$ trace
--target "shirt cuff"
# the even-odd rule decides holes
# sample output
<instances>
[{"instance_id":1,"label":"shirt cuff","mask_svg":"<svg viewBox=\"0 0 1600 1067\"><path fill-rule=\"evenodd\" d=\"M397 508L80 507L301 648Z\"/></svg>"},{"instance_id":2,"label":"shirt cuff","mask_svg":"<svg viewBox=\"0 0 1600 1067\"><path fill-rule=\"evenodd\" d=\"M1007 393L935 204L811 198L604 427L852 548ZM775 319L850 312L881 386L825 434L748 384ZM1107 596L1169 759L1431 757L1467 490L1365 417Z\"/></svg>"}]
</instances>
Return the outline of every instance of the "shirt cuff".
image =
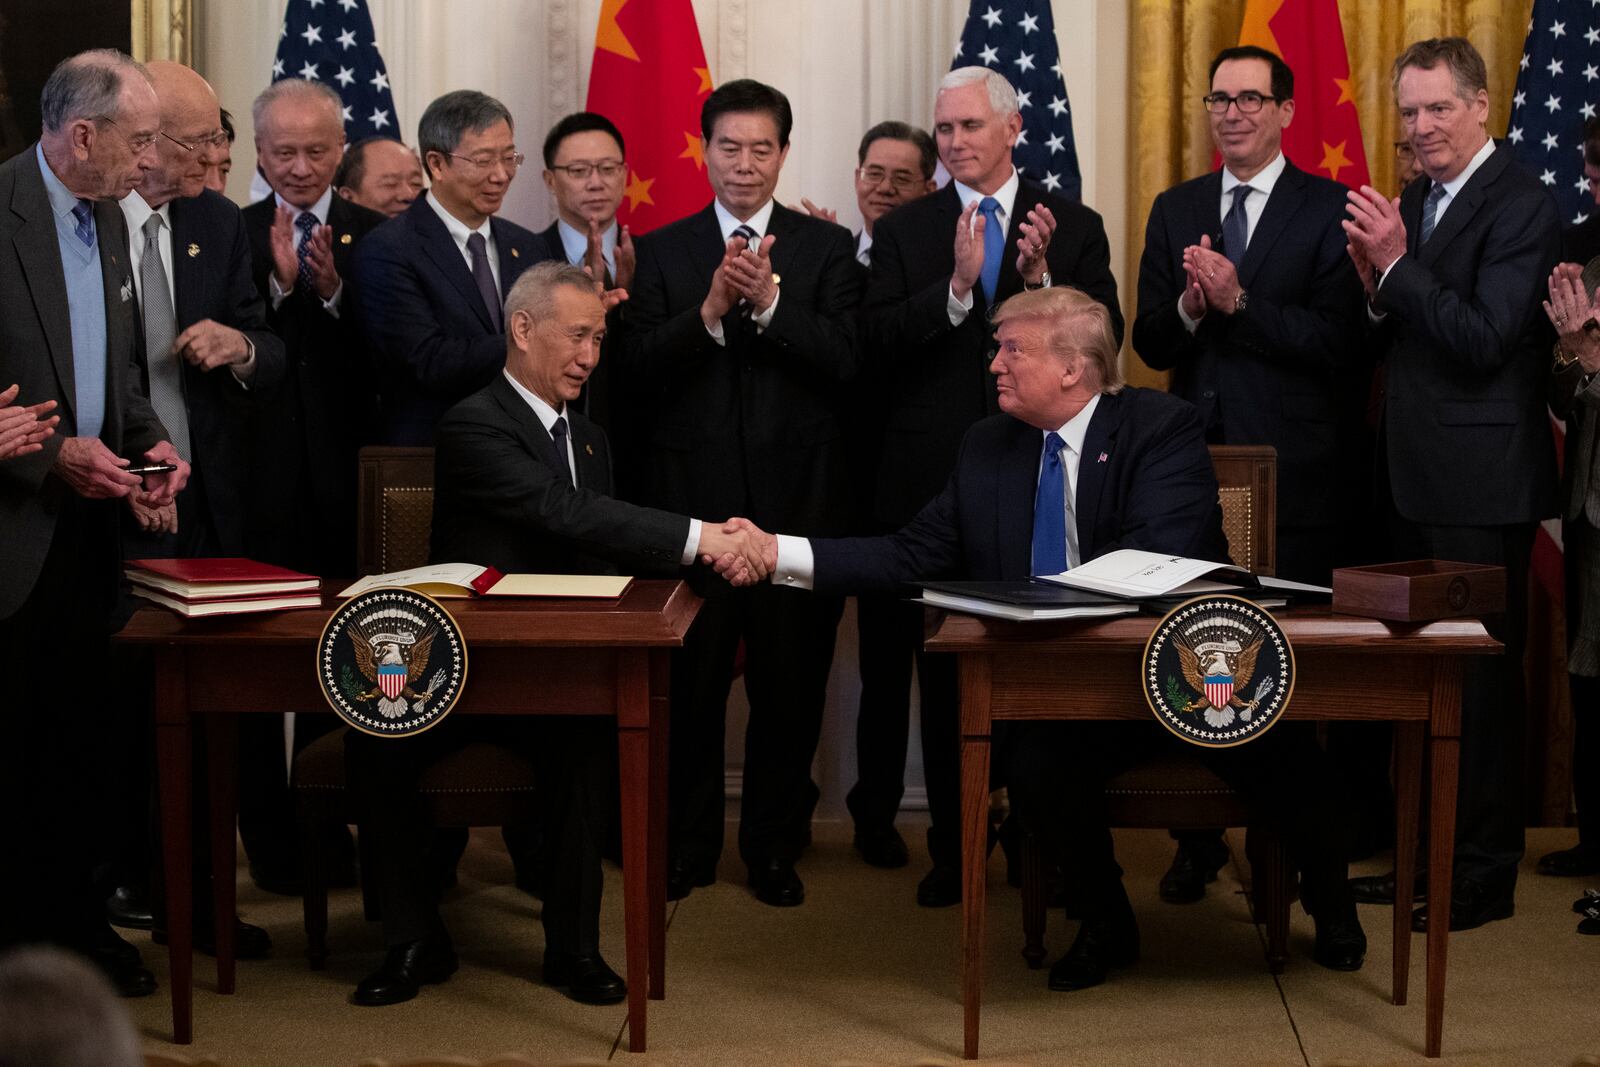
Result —
<instances>
[{"instance_id":1,"label":"shirt cuff","mask_svg":"<svg viewBox=\"0 0 1600 1067\"><path fill-rule=\"evenodd\" d=\"M774 300L765 311L752 316L752 321L757 328L764 331L771 323L781 292L774 294Z\"/></svg>"},{"instance_id":2,"label":"shirt cuff","mask_svg":"<svg viewBox=\"0 0 1600 1067\"><path fill-rule=\"evenodd\" d=\"M1191 318L1184 308L1182 295L1180 296L1177 303L1178 311L1181 320L1187 331L1192 334L1196 332L1200 321L1198 318Z\"/></svg>"},{"instance_id":3,"label":"shirt cuff","mask_svg":"<svg viewBox=\"0 0 1600 1067\"><path fill-rule=\"evenodd\" d=\"M339 310L342 299L343 287L342 278L338 284L334 293L327 299L321 302L323 307L332 317L337 319L339 316Z\"/></svg>"},{"instance_id":4,"label":"shirt cuff","mask_svg":"<svg viewBox=\"0 0 1600 1067\"><path fill-rule=\"evenodd\" d=\"M1394 258L1380 273L1377 282L1375 286L1375 290L1380 290L1389 273L1398 262L1405 255L1403 254Z\"/></svg>"},{"instance_id":5,"label":"shirt cuff","mask_svg":"<svg viewBox=\"0 0 1600 1067\"><path fill-rule=\"evenodd\" d=\"M972 308L974 303L972 293L970 289L964 299L955 296L952 284L948 294L947 305L947 313L952 326L959 326L965 319Z\"/></svg>"},{"instance_id":6,"label":"shirt cuff","mask_svg":"<svg viewBox=\"0 0 1600 1067\"><path fill-rule=\"evenodd\" d=\"M770 578L772 584L785 587L809 590L814 588L814 554L808 538L777 533L778 554L777 565Z\"/></svg>"},{"instance_id":7,"label":"shirt cuff","mask_svg":"<svg viewBox=\"0 0 1600 1067\"><path fill-rule=\"evenodd\" d=\"M245 339L248 354L245 360L237 364L230 366L230 372L240 387L249 390L249 380L255 372L256 366L256 347L252 339L246 335Z\"/></svg>"},{"instance_id":8,"label":"shirt cuff","mask_svg":"<svg viewBox=\"0 0 1600 1067\"><path fill-rule=\"evenodd\" d=\"M722 324L719 318L714 324L706 327L708 333L715 342L720 346L726 347L726 339Z\"/></svg>"},{"instance_id":9,"label":"shirt cuff","mask_svg":"<svg viewBox=\"0 0 1600 1067\"><path fill-rule=\"evenodd\" d=\"M697 561L698 551L702 530L702 521L691 517L686 542L680 560L681 566L691 566Z\"/></svg>"},{"instance_id":10,"label":"shirt cuff","mask_svg":"<svg viewBox=\"0 0 1600 1067\"><path fill-rule=\"evenodd\" d=\"M275 273L269 273L269 294L271 307L275 312L284 300L288 297L289 291L282 288L277 281Z\"/></svg>"}]
</instances>

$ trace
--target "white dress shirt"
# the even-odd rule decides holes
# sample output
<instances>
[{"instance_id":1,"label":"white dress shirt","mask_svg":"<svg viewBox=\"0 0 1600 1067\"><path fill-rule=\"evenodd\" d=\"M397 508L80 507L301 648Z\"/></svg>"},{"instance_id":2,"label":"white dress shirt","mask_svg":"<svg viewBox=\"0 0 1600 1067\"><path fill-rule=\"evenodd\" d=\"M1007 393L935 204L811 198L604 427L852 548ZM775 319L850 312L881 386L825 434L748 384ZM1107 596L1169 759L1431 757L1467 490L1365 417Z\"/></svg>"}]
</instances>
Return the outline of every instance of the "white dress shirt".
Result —
<instances>
[{"instance_id":1,"label":"white dress shirt","mask_svg":"<svg viewBox=\"0 0 1600 1067\"><path fill-rule=\"evenodd\" d=\"M565 256L569 264L577 266L585 266L588 247L588 236L586 231L580 231L562 219L557 219L557 228ZM616 276L615 251L619 233L619 225L614 221L601 233L602 253L605 265L614 280Z\"/></svg>"},{"instance_id":2,"label":"white dress shirt","mask_svg":"<svg viewBox=\"0 0 1600 1067\"><path fill-rule=\"evenodd\" d=\"M434 195L426 195L427 202L444 223L462 255L470 273L472 268L472 258L466 244L473 233L482 234L485 239L486 255L497 293L503 292L496 241L488 217L475 229L470 228L446 209Z\"/></svg>"},{"instance_id":3,"label":"white dress shirt","mask_svg":"<svg viewBox=\"0 0 1600 1067\"><path fill-rule=\"evenodd\" d=\"M986 195L992 195L998 205L996 220L1001 230L1002 238L1007 234L1020 182L1019 173L1013 168L1011 175L1003 185L992 194L984 194L953 179L951 183L956 190L963 212L970 204L981 201ZM959 326L974 306L974 299L970 289L964 299L955 295L952 281L947 300L947 312L952 326ZM980 212L974 211L972 223L974 227ZM1007 251L1002 247L1002 264Z\"/></svg>"},{"instance_id":4,"label":"white dress shirt","mask_svg":"<svg viewBox=\"0 0 1600 1067\"><path fill-rule=\"evenodd\" d=\"M1280 150L1277 156L1253 177L1246 181L1242 181L1226 168L1222 168L1221 195L1219 206L1219 235L1221 222L1232 208L1233 190L1240 185L1249 185L1252 191L1246 195L1244 206L1246 218L1246 248L1252 237L1273 189L1286 168L1286 158ZM1189 316L1184 309L1181 294L1178 301L1180 317L1185 326L1191 333L1195 331L1200 320Z\"/></svg>"},{"instance_id":5,"label":"white dress shirt","mask_svg":"<svg viewBox=\"0 0 1600 1067\"><path fill-rule=\"evenodd\" d=\"M855 255L856 260L863 265L870 268L871 264L871 249L873 241L871 233L864 227L857 237L857 247Z\"/></svg>"},{"instance_id":6,"label":"white dress shirt","mask_svg":"<svg viewBox=\"0 0 1600 1067\"><path fill-rule=\"evenodd\" d=\"M1081 565L1079 537L1075 521L1075 495L1081 456L1086 433L1100 399L1096 393L1080 411L1054 432L1060 435L1064 443L1062 459L1066 509L1065 522L1068 568ZM809 538L777 533L777 564L769 578L772 584L810 590L814 587L815 577L814 553ZM1043 444L1048 431L1040 430L1039 465L1036 469L1036 486L1043 467Z\"/></svg>"},{"instance_id":7,"label":"white dress shirt","mask_svg":"<svg viewBox=\"0 0 1600 1067\"><path fill-rule=\"evenodd\" d=\"M721 204L720 200L714 200L714 209L721 231L724 245L733 239L735 230L742 225L747 226L755 232L756 238L749 243L752 249L756 248L764 237L774 208L774 201L770 199L747 220L739 220ZM781 293L776 293L771 305L761 313L753 315L751 320L760 332L771 323ZM726 346L726 340L720 320L708 328L708 332L719 345Z\"/></svg>"},{"instance_id":8,"label":"white dress shirt","mask_svg":"<svg viewBox=\"0 0 1600 1067\"><path fill-rule=\"evenodd\" d=\"M302 239L297 220L303 212L308 211L314 216L319 226L327 225L333 194L331 184L315 204L309 208L303 209L289 203L279 195L273 194L277 206L290 212L296 221L294 229L296 251L298 252ZM269 294L272 308L276 310L292 291L280 287L275 271L269 273ZM343 283L341 278L335 291L330 297L322 302L325 309L336 319L339 315L339 308L342 297Z\"/></svg>"},{"instance_id":9,"label":"white dress shirt","mask_svg":"<svg viewBox=\"0 0 1600 1067\"><path fill-rule=\"evenodd\" d=\"M504 377L535 414L546 432L554 438L552 429L557 417L564 417L564 410L556 410L517 380L508 370L503 370ZM696 561L701 532L701 520L690 518L686 542L680 558L681 565L690 566ZM570 420L568 420L568 432L566 436L566 459L570 481L576 486L576 458Z\"/></svg>"}]
</instances>

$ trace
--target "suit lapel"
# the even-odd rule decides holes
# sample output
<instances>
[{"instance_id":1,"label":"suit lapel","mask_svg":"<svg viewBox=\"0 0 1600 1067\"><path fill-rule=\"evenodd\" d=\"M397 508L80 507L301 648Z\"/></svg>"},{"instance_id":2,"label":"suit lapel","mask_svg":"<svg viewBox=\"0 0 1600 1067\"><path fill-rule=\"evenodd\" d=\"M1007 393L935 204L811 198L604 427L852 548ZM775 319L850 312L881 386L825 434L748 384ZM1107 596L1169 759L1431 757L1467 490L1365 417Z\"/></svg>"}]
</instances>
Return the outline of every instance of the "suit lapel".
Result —
<instances>
[{"instance_id":1,"label":"suit lapel","mask_svg":"<svg viewBox=\"0 0 1600 1067\"><path fill-rule=\"evenodd\" d=\"M597 428L587 417L573 413L569 404L569 418L577 476L577 486L610 496L612 491L610 473L599 451L594 447L598 434Z\"/></svg>"},{"instance_id":2,"label":"suit lapel","mask_svg":"<svg viewBox=\"0 0 1600 1067\"><path fill-rule=\"evenodd\" d=\"M75 416L75 378L70 329L70 313L56 227L34 146L30 145L27 151L32 158L19 169L13 191L11 210L24 221L13 236L14 246L21 262L35 310L46 338L60 388L60 402L65 416Z\"/></svg>"},{"instance_id":3,"label":"suit lapel","mask_svg":"<svg viewBox=\"0 0 1600 1067\"><path fill-rule=\"evenodd\" d=\"M796 214L775 201L766 232L775 238L771 253L772 270L781 277L790 273L799 251L800 240L797 235Z\"/></svg>"},{"instance_id":4,"label":"suit lapel","mask_svg":"<svg viewBox=\"0 0 1600 1067\"><path fill-rule=\"evenodd\" d=\"M720 226L713 206L709 205L693 218L689 252L695 277L705 277L708 282L720 263L725 252L726 244L722 239Z\"/></svg>"},{"instance_id":5,"label":"suit lapel","mask_svg":"<svg viewBox=\"0 0 1600 1067\"><path fill-rule=\"evenodd\" d=\"M1221 213L1220 208L1221 186L1221 169L1209 173L1194 188L1194 199L1191 204L1193 234L1192 243L1198 244L1200 236L1210 236L1213 250L1219 248L1221 241ZM1182 248L1177 250L1181 260Z\"/></svg>"},{"instance_id":6,"label":"suit lapel","mask_svg":"<svg viewBox=\"0 0 1600 1067\"><path fill-rule=\"evenodd\" d=\"M1080 563L1094 558L1098 544L1094 537L1108 470L1116 460L1115 437L1121 421L1121 395L1102 393L1087 430L1079 463L1073 510L1079 546Z\"/></svg>"},{"instance_id":7,"label":"suit lapel","mask_svg":"<svg viewBox=\"0 0 1600 1067\"><path fill-rule=\"evenodd\" d=\"M486 332L494 332L493 322L459 247L441 219L436 215L425 194L415 201L409 211L413 226L425 253L456 289L468 307L473 309Z\"/></svg>"},{"instance_id":8,"label":"suit lapel","mask_svg":"<svg viewBox=\"0 0 1600 1067\"><path fill-rule=\"evenodd\" d=\"M1286 160L1286 166L1276 182L1248 243L1245 256L1239 271L1240 285L1247 287L1254 284L1255 278L1275 243L1300 210L1306 198L1306 183L1304 174Z\"/></svg>"},{"instance_id":9,"label":"suit lapel","mask_svg":"<svg viewBox=\"0 0 1600 1067\"><path fill-rule=\"evenodd\" d=\"M534 248L521 234L513 232L512 227L497 217L490 217L490 225L496 246L502 301L522 271L533 264ZM564 261L565 256L557 253L557 258Z\"/></svg>"},{"instance_id":10,"label":"suit lapel","mask_svg":"<svg viewBox=\"0 0 1600 1067\"><path fill-rule=\"evenodd\" d=\"M221 261L223 250L219 248L208 248L198 239L198 220L193 218L192 205L180 199L172 201L169 208L172 230L172 281L176 328L179 333L201 319L200 309L207 306L204 291L208 276L220 277L225 266Z\"/></svg>"},{"instance_id":11,"label":"suit lapel","mask_svg":"<svg viewBox=\"0 0 1600 1067\"><path fill-rule=\"evenodd\" d=\"M565 463L558 463L558 456L552 436L543 426L537 415L502 373L494 375L490 386L496 399L511 422L515 426L524 445L553 471L560 471L565 468Z\"/></svg>"},{"instance_id":12,"label":"suit lapel","mask_svg":"<svg viewBox=\"0 0 1600 1067\"><path fill-rule=\"evenodd\" d=\"M1452 239L1466 227L1486 201L1486 190L1499 176L1509 161L1509 150L1498 146L1447 205L1444 215L1436 221L1436 226L1427 243L1420 248L1419 259L1425 265L1431 265L1442 255Z\"/></svg>"},{"instance_id":13,"label":"suit lapel","mask_svg":"<svg viewBox=\"0 0 1600 1067\"><path fill-rule=\"evenodd\" d=\"M1033 512L1043 439L1038 429L1012 419L1010 438L996 460L995 480L997 488L997 542L999 553L1001 580L1026 580L1032 570L1032 546Z\"/></svg>"},{"instance_id":14,"label":"suit lapel","mask_svg":"<svg viewBox=\"0 0 1600 1067\"><path fill-rule=\"evenodd\" d=\"M1425 175L1411 181L1402 192L1401 201L1401 210L1402 220L1406 228L1408 254L1415 256L1418 252L1423 202L1431 185L1431 181ZM1375 268L1382 269L1382 264L1373 264Z\"/></svg>"}]
</instances>

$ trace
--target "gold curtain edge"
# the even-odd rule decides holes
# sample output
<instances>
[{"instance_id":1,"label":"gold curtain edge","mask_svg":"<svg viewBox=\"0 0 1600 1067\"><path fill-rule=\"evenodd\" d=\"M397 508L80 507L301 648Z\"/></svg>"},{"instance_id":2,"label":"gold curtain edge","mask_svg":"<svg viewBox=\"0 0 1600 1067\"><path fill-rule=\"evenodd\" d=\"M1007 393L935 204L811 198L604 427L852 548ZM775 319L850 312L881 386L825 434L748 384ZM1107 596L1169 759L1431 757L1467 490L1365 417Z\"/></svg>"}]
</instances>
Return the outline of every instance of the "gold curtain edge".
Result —
<instances>
[{"instance_id":1,"label":"gold curtain edge","mask_svg":"<svg viewBox=\"0 0 1600 1067\"><path fill-rule=\"evenodd\" d=\"M141 62L156 60L171 60L193 66L193 42L194 0L131 0L131 46L133 58Z\"/></svg>"}]
</instances>

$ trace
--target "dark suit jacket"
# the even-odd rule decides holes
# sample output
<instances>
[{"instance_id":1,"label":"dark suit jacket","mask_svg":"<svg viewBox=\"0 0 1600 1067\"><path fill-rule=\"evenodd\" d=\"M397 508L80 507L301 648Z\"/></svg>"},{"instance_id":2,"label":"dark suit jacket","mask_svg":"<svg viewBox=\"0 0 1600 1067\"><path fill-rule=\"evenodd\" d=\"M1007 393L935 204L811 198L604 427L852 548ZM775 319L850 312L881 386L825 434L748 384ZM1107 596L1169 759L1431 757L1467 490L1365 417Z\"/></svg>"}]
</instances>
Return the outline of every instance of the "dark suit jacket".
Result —
<instances>
[{"instance_id":1,"label":"dark suit jacket","mask_svg":"<svg viewBox=\"0 0 1600 1067\"><path fill-rule=\"evenodd\" d=\"M1151 368L1173 371L1171 391L1196 405L1206 426L1219 429L1217 443L1273 445L1278 451L1278 522L1291 526L1331 525L1348 513L1348 504L1327 488L1340 480L1342 424L1355 421L1355 411L1342 409L1343 382L1364 364L1362 288L1345 248L1346 186L1285 165L1253 233L1238 278L1249 294L1247 310L1234 316L1208 312L1192 335L1184 326L1176 304L1185 283L1183 249L1221 231L1221 170L1161 192L1151 208L1140 269L1138 313L1133 326L1132 347Z\"/></svg>"},{"instance_id":2,"label":"dark suit jacket","mask_svg":"<svg viewBox=\"0 0 1600 1067\"><path fill-rule=\"evenodd\" d=\"M361 325L378 367L381 402L380 440L388 445L431 445L439 418L450 406L486 385L505 365L504 333L496 330L461 251L424 193L407 210L374 229L357 247L353 275L363 297L358 307ZM538 235L496 216L489 221L496 244L502 299L523 270L553 256Z\"/></svg>"},{"instance_id":3,"label":"dark suit jacket","mask_svg":"<svg viewBox=\"0 0 1600 1067\"><path fill-rule=\"evenodd\" d=\"M0 463L0 620L13 615L31 593L54 535L58 513L72 490L50 472L65 438L77 435L76 389L68 300L56 229L34 145L0 165L0 380L21 385L18 403L29 405L54 398L61 421L41 452ZM106 409L100 438L113 453L135 459L167 436L141 389L136 356L137 328L125 222L117 204L103 201L94 207L106 309L107 347ZM115 557L83 563L104 569L108 591L120 578Z\"/></svg>"},{"instance_id":4,"label":"dark suit jacket","mask_svg":"<svg viewBox=\"0 0 1600 1067\"><path fill-rule=\"evenodd\" d=\"M764 528L811 534L843 533L850 513L849 456L843 445L844 398L857 370L856 315L860 287L849 234L843 227L774 205L767 232L776 238L771 254L774 272L781 276L781 292L770 326L762 333L735 308L723 321L725 350L705 329L698 312L725 247L713 206L639 238L633 293L621 307L622 341L614 384L624 382L648 417L645 501L661 508L715 520L742 514Z\"/></svg>"},{"instance_id":5,"label":"dark suit jacket","mask_svg":"<svg viewBox=\"0 0 1600 1067\"><path fill-rule=\"evenodd\" d=\"M249 417L251 410L281 386L285 373L284 343L267 326L265 306L251 278L251 253L239 207L209 189L196 198L174 200L168 208L172 229L172 280L177 334L207 318L241 331L255 344L257 367L247 386L242 386L227 367L205 372L185 363L182 380L189 421L194 465L203 484L208 511L223 555L244 555L245 514L249 476Z\"/></svg>"},{"instance_id":6,"label":"dark suit jacket","mask_svg":"<svg viewBox=\"0 0 1600 1067\"><path fill-rule=\"evenodd\" d=\"M274 271L270 237L278 200L271 196L242 210L252 255L252 278L267 310L267 322L284 342L288 368L282 386L264 397L254 417L251 449L252 535L262 535L250 554L268 559L285 523L276 520L284 508L298 506L307 490L330 540L343 543L337 555L350 557L342 573L353 573L357 451L376 437L377 379L359 323L359 295L352 268L356 243L387 219L381 214L334 195L328 213L334 263L343 285L337 317L329 313L318 296L297 286L273 310L269 280Z\"/></svg>"},{"instance_id":7,"label":"dark suit jacket","mask_svg":"<svg viewBox=\"0 0 1600 1067\"><path fill-rule=\"evenodd\" d=\"M488 385L447 412L437 433L431 557L437 562L468 562L493 566L505 572L574 573L616 573L617 563L632 569L666 570L678 567L689 531L689 519L612 499L610 457L604 432L569 406L567 415L576 463L577 487L573 486L552 438L534 412L501 373L496 373Z\"/></svg>"},{"instance_id":8,"label":"dark suit jacket","mask_svg":"<svg viewBox=\"0 0 1600 1067\"><path fill-rule=\"evenodd\" d=\"M947 309L949 283L954 267L953 238L961 209L957 189L953 185L897 208L874 225L870 278L862 308L864 358L869 381L880 383L883 438L874 511L867 519L877 530L895 529L910 519L945 484L967 427L999 409L987 361L992 349L989 311L981 286L973 288L973 308L959 326L951 327ZM1025 179L1020 183L1010 220L997 288L997 303L1023 289L1016 267L1018 224L1040 202L1052 211L1058 225L1045 256L1053 284L1079 287L1108 308L1119 345L1124 327L1102 221L1093 210L1053 195Z\"/></svg>"},{"instance_id":9,"label":"dark suit jacket","mask_svg":"<svg viewBox=\"0 0 1600 1067\"><path fill-rule=\"evenodd\" d=\"M1031 572L1033 512L1043 440L1041 431L1005 414L982 419L965 434L955 466L943 490L898 532L880 537L812 541L818 592L889 592L904 584L936 579L1025 580ZM1198 414L1190 404L1161 391L1131 388L1101 396L1085 437L1073 504L1083 560L1128 547L1220 562L1228 559L1217 485Z\"/></svg>"},{"instance_id":10,"label":"dark suit jacket","mask_svg":"<svg viewBox=\"0 0 1600 1067\"><path fill-rule=\"evenodd\" d=\"M1557 209L1545 188L1500 145L1451 201L1427 244L1417 251L1426 181L1413 181L1400 197L1408 237L1408 250L1381 281L1374 307L1387 315L1377 331L1377 342L1386 364L1386 394L1382 425L1395 504L1403 517L1417 523L1481 526L1534 522L1556 513L1555 462L1545 406L1553 333L1539 303L1561 246Z\"/></svg>"}]
</instances>

